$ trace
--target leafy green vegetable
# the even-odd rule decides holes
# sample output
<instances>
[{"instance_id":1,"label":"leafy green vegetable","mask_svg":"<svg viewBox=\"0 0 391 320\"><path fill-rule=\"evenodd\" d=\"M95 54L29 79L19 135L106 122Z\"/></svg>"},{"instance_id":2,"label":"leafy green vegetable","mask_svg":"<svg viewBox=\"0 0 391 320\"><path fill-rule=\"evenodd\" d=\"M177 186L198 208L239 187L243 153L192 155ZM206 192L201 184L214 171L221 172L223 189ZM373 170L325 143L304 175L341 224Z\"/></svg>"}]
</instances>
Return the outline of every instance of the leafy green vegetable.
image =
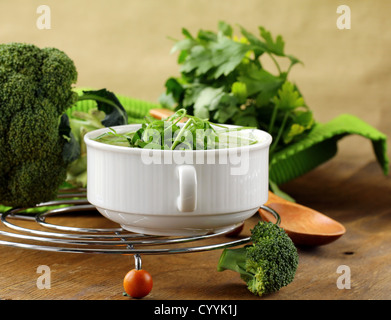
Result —
<instances>
[{"instance_id":1,"label":"leafy green vegetable","mask_svg":"<svg viewBox=\"0 0 391 320\"><path fill-rule=\"evenodd\" d=\"M96 106L87 112L78 111L74 111L70 118L67 113L62 114L60 122L60 132L66 140L63 151L63 158L68 163L66 181L78 187L86 187L87 181L87 171L86 148L84 140L84 136L87 132L101 128L111 126L122 125L127 124L128 116L126 111L114 93L111 92L106 89L98 90L83 90L80 94L76 94L76 99L75 103L82 101L86 101L90 100L95 102Z\"/></svg>"},{"instance_id":2,"label":"leafy green vegetable","mask_svg":"<svg viewBox=\"0 0 391 320\"><path fill-rule=\"evenodd\" d=\"M93 90L83 91L83 94L78 97L78 101L87 100L92 100L96 101L97 105L97 109L105 113L105 118L101 122L103 126L107 127L111 126L127 124L128 115L126 111L114 93L111 92L106 89L101 89L99 90Z\"/></svg>"},{"instance_id":3,"label":"leafy green vegetable","mask_svg":"<svg viewBox=\"0 0 391 320\"><path fill-rule=\"evenodd\" d=\"M74 152L78 152L78 156L73 158L67 168L67 176L66 181L74 186L83 187L87 187L87 153L84 138L85 134L91 131L105 127L121 125L127 124L128 120L128 116L126 111L114 93L111 92L106 89L98 90L83 90L76 101L84 101L91 100L96 103L96 107L91 108L86 112L74 110L69 118L69 123L67 132L74 138L70 147ZM72 151L66 151L68 155ZM63 117L67 116L64 113Z\"/></svg>"},{"instance_id":4,"label":"leafy green vegetable","mask_svg":"<svg viewBox=\"0 0 391 320\"><path fill-rule=\"evenodd\" d=\"M0 203L9 206L29 206L55 198L59 187L66 178L66 166L79 155L74 148L74 140L67 127L69 123L67 118L62 116L63 112L76 101L77 96L72 90L72 86L77 80L77 71L72 60L63 52L54 48L39 48L34 45L21 43L0 44L0 156Z\"/></svg>"},{"instance_id":5,"label":"leafy green vegetable","mask_svg":"<svg viewBox=\"0 0 391 320\"><path fill-rule=\"evenodd\" d=\"M254 126L269 132L274 139L270 149L271 159L277 151L305 136L311 129L314 123L313 116L296 86L288 80L289 72L294 65L301 62L296 57L285 53L285 42L280 35L274 38L271 33L263 27L259 27L259 38L241 26L239 27L241 38L234 36L232 26L220 20L217 32L200 30L195 37L186 29L181 30L185 39L177 41L173 47L172 52L179 52L178 61L180 68L180 77L170 77L165 83L166 91L160 98L160 103L165 107L178 110L184 108L189 113L201 118L207 118L214 122L246 126ZM275 65L277 71L276 75L263 67L265 57L271 59ZM288 61L288 66L286 70L282 70L279 62L282 58Z\"/></svg>"},{"instance_id":6,"label":"leafy green vegetable","mask_svg":"<svg viewBox=\"0 0 391 320\"><path fill-rule=\"evenodd\" d=\"M85 159L83 155L83 146L81 126L77 124L78 129L72 130L75 125L74 120L67 115L67 110L79 101L94 100L97 104L97 108L105 114L100 125L114 125L127 124L128 115L115 95L105 89L85 91L80 95L72 89L77 80L77 71L73 61L63 52L55 48L39 48L35 45L22 43L0 44L0 203L6 206L19 207L30 207L56 198L59 190L69 174L68 167L76 175L75 164L79 166ZM88 125L82 128L91 130L96 127L96 122L87 120Z\"/></svg>"},{"instance_id":7,"label":"leafy green vegetable","mask_svg":"<svg viewBox=\"0 0 391 320\"><path fill-rule=\"evenodd\" d=\"M96 141L108 144L136 148L171 150L202 150L224 148L254 144L259 141L250 134L246 135L232 135L232 133L248 129L250 127L230 127L214 124L206 120L186 114L186 109L181 109L166 119L159 120L148 117L139 130L119 134L112 128L95 139ZM187 121L182 125L178 125L185 117Z\"/></svg>"}]
</instances>

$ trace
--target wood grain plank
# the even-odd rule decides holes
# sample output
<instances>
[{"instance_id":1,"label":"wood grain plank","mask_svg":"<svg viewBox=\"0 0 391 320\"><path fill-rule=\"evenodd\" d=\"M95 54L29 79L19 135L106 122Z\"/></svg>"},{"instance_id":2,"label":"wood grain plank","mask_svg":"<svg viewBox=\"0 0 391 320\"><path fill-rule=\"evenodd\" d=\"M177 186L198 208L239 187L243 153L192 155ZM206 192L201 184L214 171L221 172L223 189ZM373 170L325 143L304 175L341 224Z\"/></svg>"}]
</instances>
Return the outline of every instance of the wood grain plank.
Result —
<instances>
[{"instance_id":1,"label":"wood grain plank","mask_svg":"<svg viewBox=\"0 0 391 320\"><path fill-rule=\"evenodd\" d=\"M391 179L380 174L376 163L372 162L353 167L349 166L349 161L337 159L282 187L300 202L328 215L344 224L347 229L346 234L335 242L328 245L314 248L299 248L299 267L294 281L276 293L260 298L251 294L237 274L231 271L217 272L216 268L221 250L196 253L165 255L142 255L143 267L153 275L154 286L150 294L144 300L194 300L205 299L209 300L310 299L389 299L391 290L391 275L389 271L391 260L391 200ZM0 247L0 299L22 300L26 299L79 300L125 300L130 298L123 296L122 280L127 271L134 267L133 256L60 253L45 252L5 247ZM77 225L112 227L112 223L100 216L91 214L89 217L75 216L73 223ZM51 289L38 289L36 283L39 276L36 271L39 265L48 265L51 270ZM336 283L339 276L336 269L341 265L348 265L351 271L351 289L338 289ZM260 218L255 216L246 221L242 236L248 235L249 230Z\"/></svg>"}]
</instances>

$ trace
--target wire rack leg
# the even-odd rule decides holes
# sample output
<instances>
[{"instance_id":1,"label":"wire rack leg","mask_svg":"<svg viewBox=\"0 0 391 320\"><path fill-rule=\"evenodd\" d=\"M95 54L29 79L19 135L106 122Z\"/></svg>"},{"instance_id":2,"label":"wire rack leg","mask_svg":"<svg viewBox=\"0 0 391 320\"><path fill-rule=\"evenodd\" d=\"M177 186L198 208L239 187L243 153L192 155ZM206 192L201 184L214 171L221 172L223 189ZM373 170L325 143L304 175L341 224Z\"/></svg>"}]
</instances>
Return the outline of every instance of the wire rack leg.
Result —
<instances>
[{"instance_id":1,"label":"wire rack leg","mask_svg":"<svg viewBox=\"0 0 391 320\"><path fill-rule=\"evenodd\" d=\"M135 269L137 270L141 270L142 266L142 260L140 254L138 254L138 253L134 255Z\"/></svg>"}]
</instances>

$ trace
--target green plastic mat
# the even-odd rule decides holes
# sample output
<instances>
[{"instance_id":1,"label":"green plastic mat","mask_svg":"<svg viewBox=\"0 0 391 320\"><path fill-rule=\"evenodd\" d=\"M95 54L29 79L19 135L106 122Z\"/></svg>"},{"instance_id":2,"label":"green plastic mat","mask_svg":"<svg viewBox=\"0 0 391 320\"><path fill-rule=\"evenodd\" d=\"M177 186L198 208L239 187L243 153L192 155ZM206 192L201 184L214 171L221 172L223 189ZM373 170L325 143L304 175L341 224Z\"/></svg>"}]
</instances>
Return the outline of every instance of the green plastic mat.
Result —
<instances>
[{"instance_id":1,"label":"green plastic mat","mask_svg":"<svg viewBox=\"0 0 391 320\"><path fill-rule=\"evenodd\" d=\"M386 176L389 170L389 160L387 154L387 136L357 117L349 114L343 114L324 124L317 123L306 138L290 145L274 155L270 162L270 168L269 177L277 185L283 184L308 172L336 155L338 147L337 145L339 140L349 135L358 135L371 140L376 158Z\"/></svg>"}]
</instances>

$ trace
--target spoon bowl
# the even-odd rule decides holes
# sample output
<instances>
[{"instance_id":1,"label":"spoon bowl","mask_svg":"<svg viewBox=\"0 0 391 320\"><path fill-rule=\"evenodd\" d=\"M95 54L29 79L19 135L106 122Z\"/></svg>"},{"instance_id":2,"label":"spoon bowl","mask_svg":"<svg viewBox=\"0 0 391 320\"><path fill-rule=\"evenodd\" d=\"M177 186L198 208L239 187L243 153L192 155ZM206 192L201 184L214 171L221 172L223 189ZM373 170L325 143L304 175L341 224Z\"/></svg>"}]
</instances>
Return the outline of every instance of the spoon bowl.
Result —
<instances>
[{"instance_id":1,"label":"spoon bowl","mask_svg":"<svg viewBox=\"0 0 391 320\"><path fill-rule=\"evenodd\" d=\"M328 244L340 238L346 231L345 227L343 225L327 216L317 211L299 204L288 201L281 198L270 192L269 193L269 199L266 205L277 212L281 216L281 221L280 225L290 237L295 244L300 245L305 245L316 246ZM270 222L275 222L274 216L264 210L260 209L259 212L263 220Z\"/></svg>"}]
</instances>

